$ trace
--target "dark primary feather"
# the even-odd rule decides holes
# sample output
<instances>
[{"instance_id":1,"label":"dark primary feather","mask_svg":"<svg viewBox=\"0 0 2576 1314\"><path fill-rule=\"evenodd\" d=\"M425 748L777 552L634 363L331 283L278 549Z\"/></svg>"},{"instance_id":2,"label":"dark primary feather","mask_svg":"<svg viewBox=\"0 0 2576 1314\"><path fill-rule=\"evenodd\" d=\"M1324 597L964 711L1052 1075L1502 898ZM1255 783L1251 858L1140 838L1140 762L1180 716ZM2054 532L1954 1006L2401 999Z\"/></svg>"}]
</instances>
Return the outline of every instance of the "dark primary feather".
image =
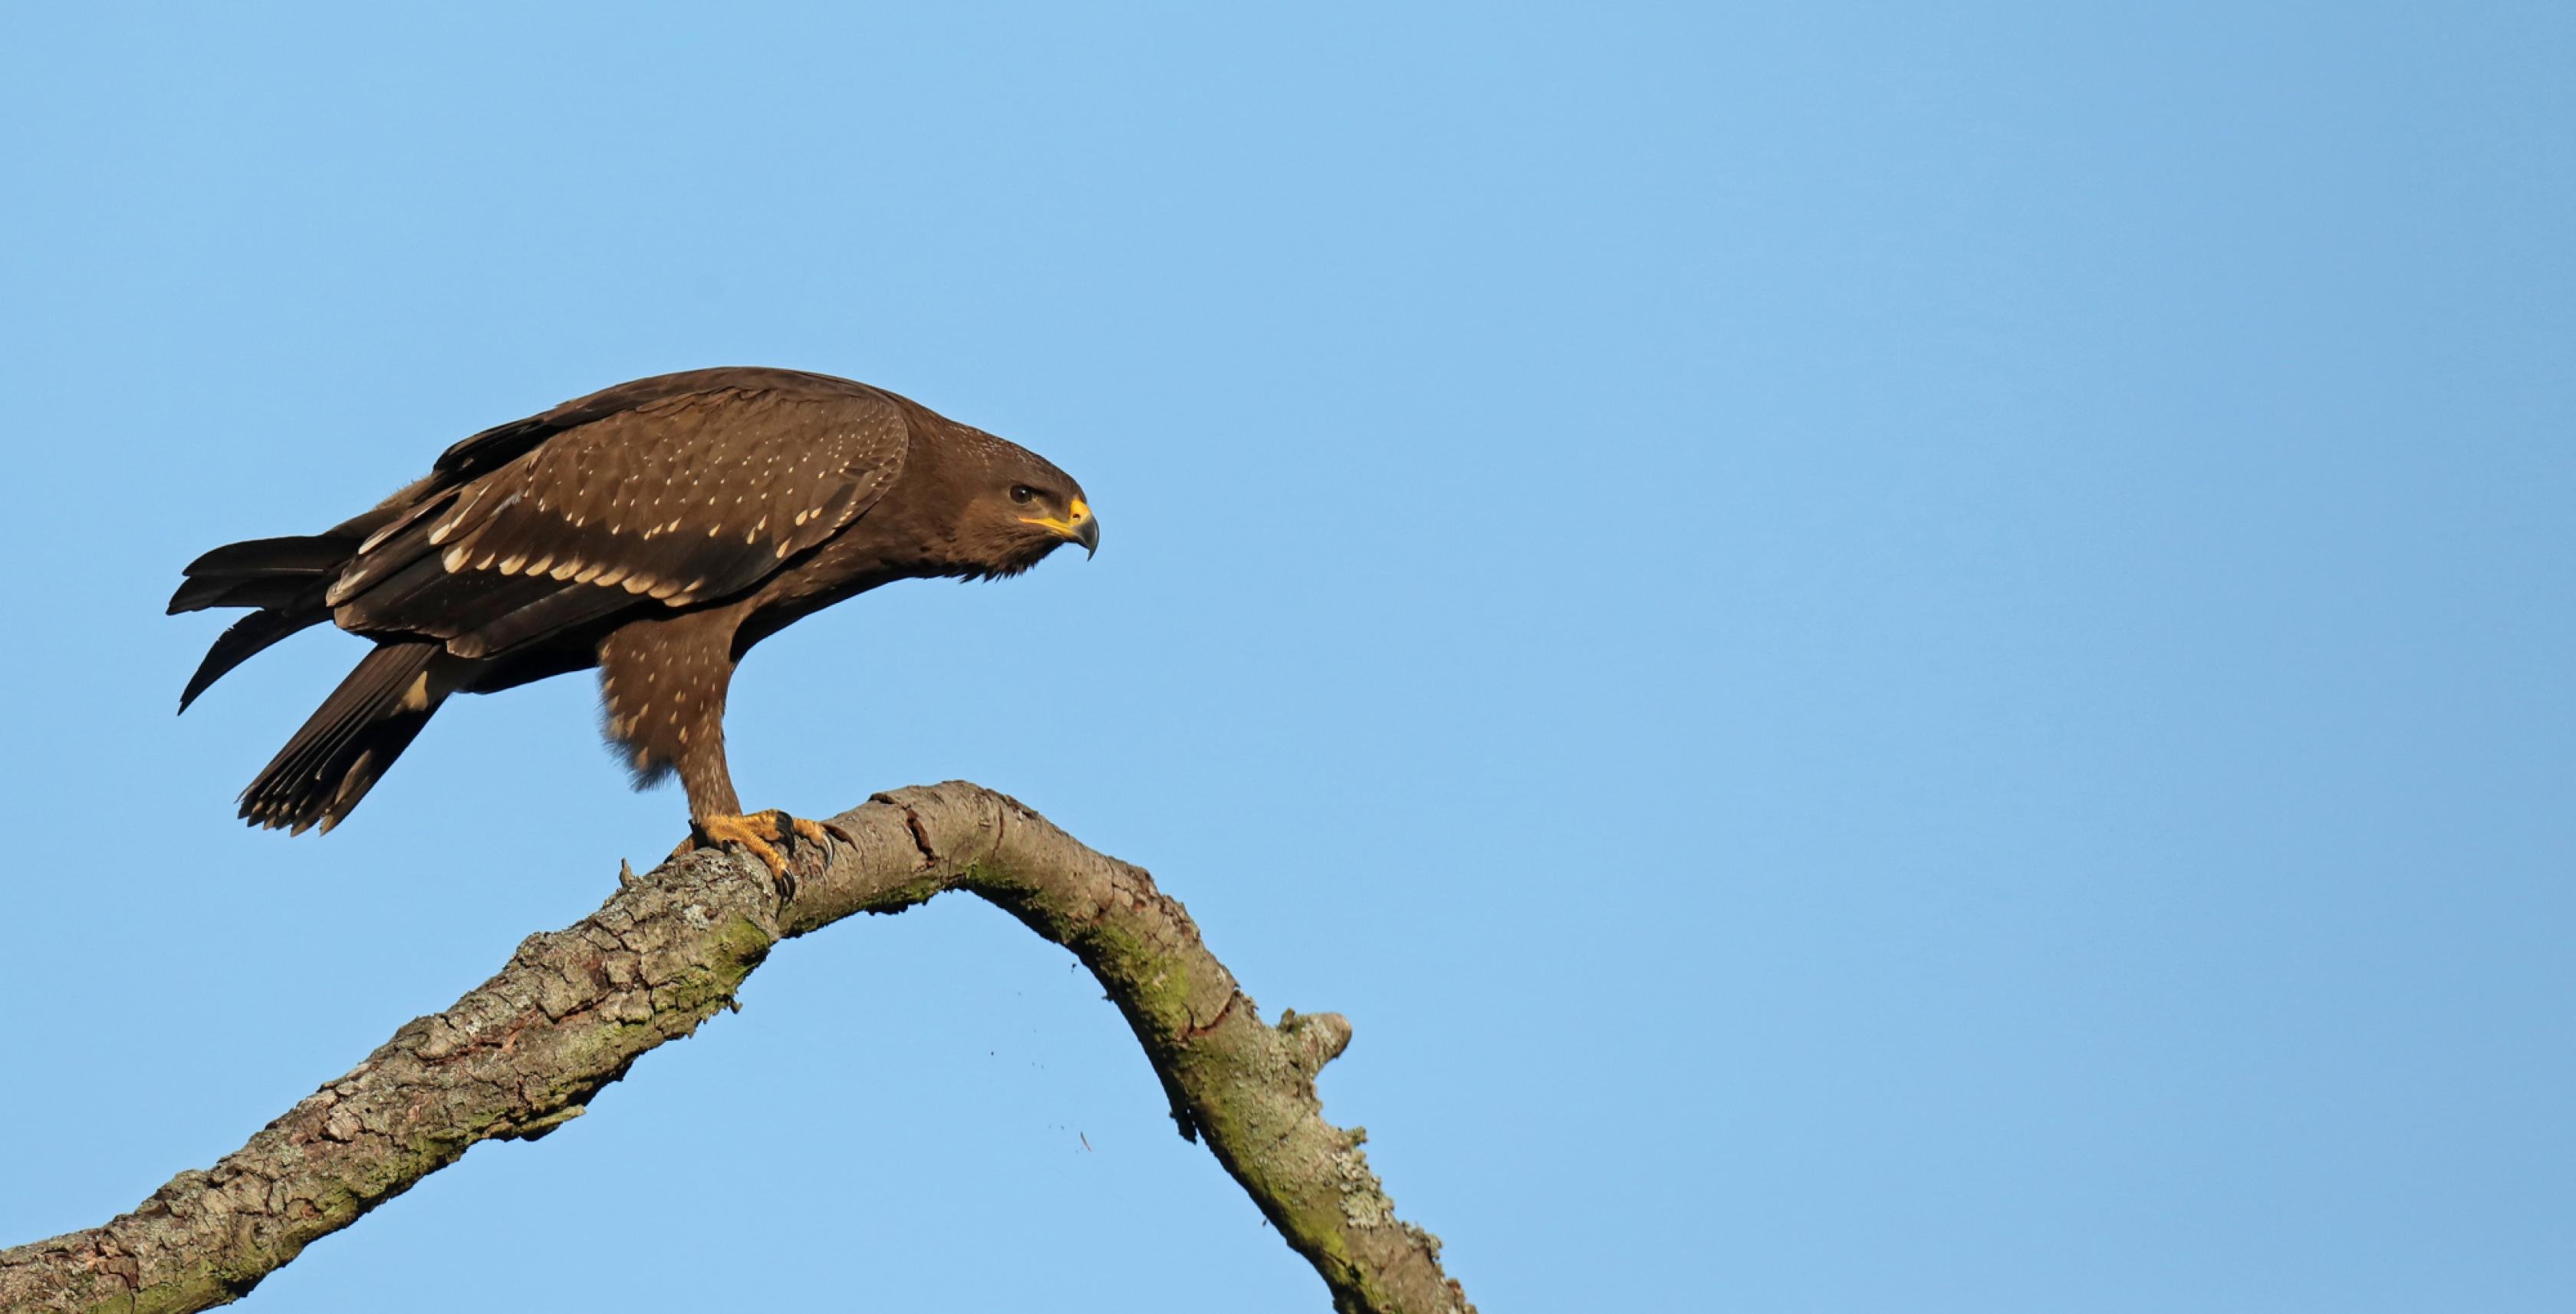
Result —
<instances>
[{"instance_id":1,"label":"dark primary feather","mask_svg":"<svg viewBox=\"0 0 2576 1314\"><path fill-rule=\"evenodd\" d=\"M350 811L427 722L445 695L429 683L430 669L441 653L436 643L388 643L371 651L311 716L241 796L239 816L262 826L299 832L318 823L326 830Z\"/></svg>"}]
</instances>

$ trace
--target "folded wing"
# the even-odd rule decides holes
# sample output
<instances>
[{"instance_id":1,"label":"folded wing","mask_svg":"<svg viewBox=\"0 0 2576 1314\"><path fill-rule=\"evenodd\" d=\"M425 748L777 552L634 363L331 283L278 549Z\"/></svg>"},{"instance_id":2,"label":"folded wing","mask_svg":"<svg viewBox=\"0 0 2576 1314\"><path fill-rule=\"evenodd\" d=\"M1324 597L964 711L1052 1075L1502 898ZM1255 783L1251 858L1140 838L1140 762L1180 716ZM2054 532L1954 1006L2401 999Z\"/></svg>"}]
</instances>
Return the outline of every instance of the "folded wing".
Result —
<instances>
[{"instance_id":1,"label":"folded wing","mask_svg":"<svg viewBox=\"0 0 2576 1314\"><path fill-rule=\"evenodd\" d=\"M340 627L361 633L437 637L458 657L489 658L634 607L678 608L750 589L869 510L901 471L909 431L902 408L883 394L835 380L821 387L806 376L708 372L704 385L605 408L602 395L475 436L450 450L407 512L371 533L322 597Z\"/></svg>"}]
</instances>

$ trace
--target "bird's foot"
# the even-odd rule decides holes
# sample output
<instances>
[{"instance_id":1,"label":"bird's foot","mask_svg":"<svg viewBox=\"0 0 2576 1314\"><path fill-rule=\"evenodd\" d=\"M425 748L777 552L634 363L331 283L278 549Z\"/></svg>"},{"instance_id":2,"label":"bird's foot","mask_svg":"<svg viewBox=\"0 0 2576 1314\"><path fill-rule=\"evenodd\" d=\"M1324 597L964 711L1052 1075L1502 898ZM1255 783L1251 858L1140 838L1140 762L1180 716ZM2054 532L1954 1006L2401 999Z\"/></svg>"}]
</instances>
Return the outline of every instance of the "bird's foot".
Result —
<instances>
[{"instance_id":1,"label":"bird's foot","mask_svg":"<svg viewBox=\"0 0 2576 1314\"><path fill-rule=\"evenodd\" d=\"M693 822L693 838L681 846L681 852L703 845L740 844L763 862L779 885L783 896L792 895L794 886L792 866L782 847L792 849L792 840L800 838L821 845L839 828L789 814L780 808L762 812L737 815L717 815Z\"/></svg>"}]
</instances>

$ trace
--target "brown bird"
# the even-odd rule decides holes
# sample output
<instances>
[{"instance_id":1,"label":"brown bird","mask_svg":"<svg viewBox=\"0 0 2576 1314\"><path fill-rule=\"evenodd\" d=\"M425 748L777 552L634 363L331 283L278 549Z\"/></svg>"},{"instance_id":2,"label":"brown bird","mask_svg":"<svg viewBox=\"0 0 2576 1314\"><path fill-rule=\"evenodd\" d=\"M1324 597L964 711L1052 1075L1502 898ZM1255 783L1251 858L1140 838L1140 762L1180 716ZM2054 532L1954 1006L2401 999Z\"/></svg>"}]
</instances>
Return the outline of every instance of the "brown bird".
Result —
<instances>
[{"instance_id":1,"label":"brown bird","mask_svg":"<svg viewBox=\"0 0 2576 1314\"><path fill-rule=\"evenodd\" d=\"M430 473L364 513L318 535L251 540L214 549L187 566L170 613L227 605L257 608L219 636L182 694L181 711L223 674L282 638L326 619L377 644L240 796L240 816L260 827L327 830L349 814L450 694L491 692L590 667L600 668L606 733L644 787L677 771L698 837L744 844L777 871L790 833L820 839L816 824L778 811L744 816L725 760L722 715L734 666L751 645L814 611L897 579L1015 576L1069 541L1096 551L1099 529L1079 485L1044 458L891 393L837 377L776 369L724 367L635 380L471 436L441 454Z\"/></svg>"}]
</instances>

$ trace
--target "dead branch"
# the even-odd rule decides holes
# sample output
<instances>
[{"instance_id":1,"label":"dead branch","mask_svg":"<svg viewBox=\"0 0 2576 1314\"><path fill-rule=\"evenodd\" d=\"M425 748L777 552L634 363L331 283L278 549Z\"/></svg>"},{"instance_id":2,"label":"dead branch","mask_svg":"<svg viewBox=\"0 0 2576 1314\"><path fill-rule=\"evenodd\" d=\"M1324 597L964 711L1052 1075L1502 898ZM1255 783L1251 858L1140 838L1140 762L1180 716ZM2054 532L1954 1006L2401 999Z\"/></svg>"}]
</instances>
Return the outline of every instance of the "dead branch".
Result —
<instances>
[{"instance_id":1,"label":"dead branch","mask_svg":"<svg viewBox=\"0 0 2576 1314\"><path fill-rule=\"evenodd\" d=\"M1159 892L1146 872L1093 851L1008 797L958 781L882 795L830 822L839 839L798 850L796 879L784 892L760 863L734 851L696 851L629 881L595 913L568 929L529 937L500 972L444 1012L410 1022L355 1068L298 1103L209 1170L181 1172L136 1209L101 1226L0 1252L0 1311L192 1311L235 1300L319 1238L348 1225L487 1139L535 1139L564 1124L647 1050L696 1031L780 942L863 912L897 912L954 887L978 894L1079 956L1129 1021L1168 1093L1182 1135L1204 1141L1293 1248L1322 1275L1340 1312L1474 1314L1438 1264L1438 1240L1398 1218L1359 1147L1363 1136L1323 1122L1313 1078L1351 1038L1341 1016L1286 1012L1266 1025L1177 901Z\"/></svg>"}]
</instances>

